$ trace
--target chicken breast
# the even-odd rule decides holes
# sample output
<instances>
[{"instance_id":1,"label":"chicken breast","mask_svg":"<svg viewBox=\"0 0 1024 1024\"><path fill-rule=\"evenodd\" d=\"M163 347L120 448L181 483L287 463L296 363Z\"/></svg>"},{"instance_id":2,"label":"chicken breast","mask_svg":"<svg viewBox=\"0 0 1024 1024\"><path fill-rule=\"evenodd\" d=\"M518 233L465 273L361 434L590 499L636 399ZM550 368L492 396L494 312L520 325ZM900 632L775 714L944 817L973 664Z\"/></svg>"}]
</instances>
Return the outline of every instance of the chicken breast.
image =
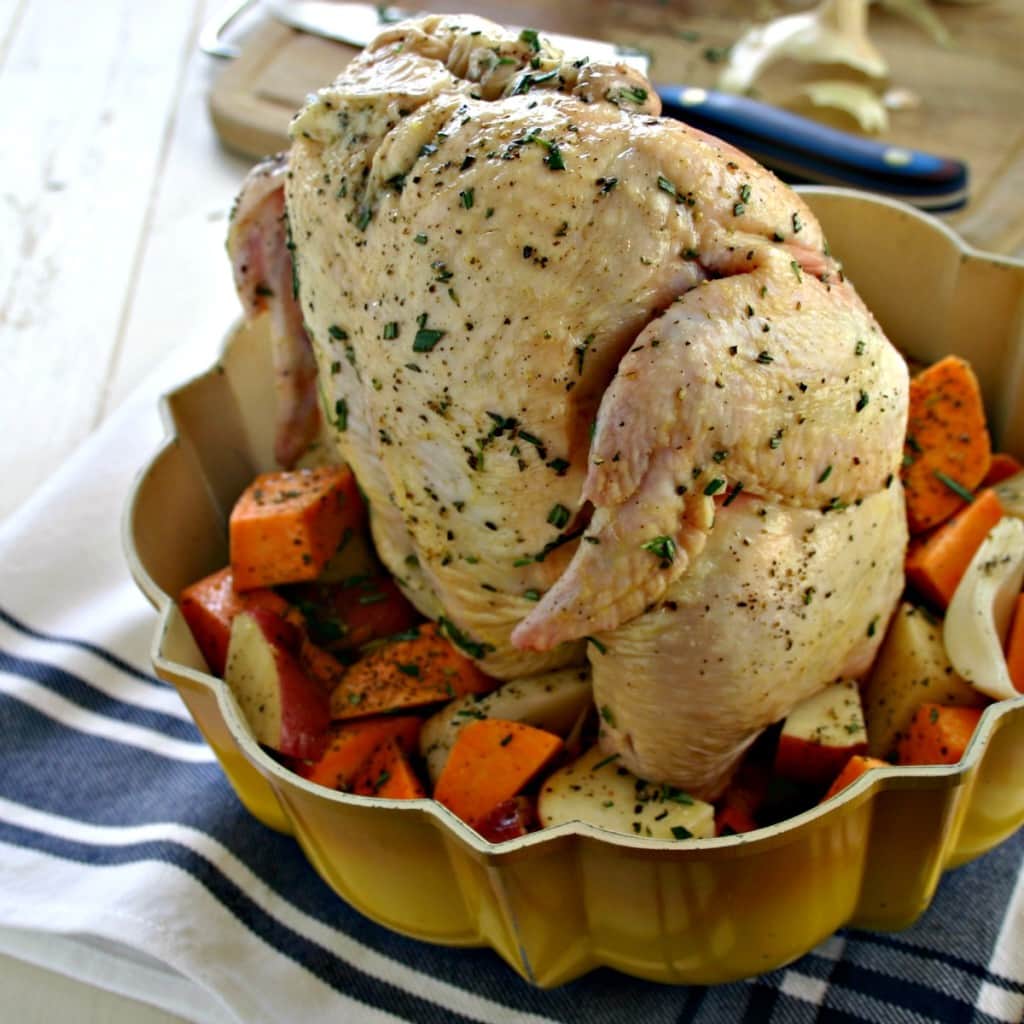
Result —
<instances>
[{"instance_id":1,"label":"chicken breast","mask_svg":"<svg viewBox=\"0 0 1024 1024\"><path fill-rule=\"evenodd\" d=\"M872 535L874 567L859 557L822 567L812 586L836 598L798 609L810 633L881 579L876 615L886 616L895 600L888 584L903 560L897 473L906 414L907 370L828 252L821 230L802 200L741 152L679 122L662 120L650 84L628 67L565 61L530 31L517 36L479 18L431 16L390 27L294 119L283 197L302 318L318 364L321 406L341 455L351 464L368 499L377 550L415 603L493 675L508 679L592 658L603 701L622 711L603 741L650 777L703 792L716 788L754 731L831 678L863 649L862 601L841 632L847 648L821 661L810 641L745 690L742 658L717 677L683 680L669 650L722 647L729 621L714 565L744 590L763 577L763 563L722 554L755 534L742 511L751 495L787 536L809 529ZM719 723L711 753L685 741L688 720L705 730L707 714ZM243 190L242 211L273 203L260 172ZM302 346L293 344L278 361L302 384ZM795 541L773 547L795 567L807 552ZM234 251L246 251L248 231L233 227ZM693 613L665 615L669 600ZM702 715L688 714L699 692Z\"/></svg>"}]
</instances>

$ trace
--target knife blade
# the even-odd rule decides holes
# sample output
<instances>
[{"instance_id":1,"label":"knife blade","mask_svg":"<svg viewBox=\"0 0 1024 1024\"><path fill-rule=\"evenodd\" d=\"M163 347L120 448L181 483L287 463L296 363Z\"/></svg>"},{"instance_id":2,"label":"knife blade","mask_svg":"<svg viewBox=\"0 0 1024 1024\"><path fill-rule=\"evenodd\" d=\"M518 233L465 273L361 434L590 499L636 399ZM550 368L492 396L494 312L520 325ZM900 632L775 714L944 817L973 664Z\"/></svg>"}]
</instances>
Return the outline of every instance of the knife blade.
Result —
<instances>
[{"instance_id":1,"label":"knife blade","mask_svg":"<svg viewBox=\"0 0 1024 1024\"><path fill-rule=\"evenodd\" d=\"M729 142L772 169L789 182L837 185L868 191L902 201L931 212L946 212L961 208L968 199L968 168L962 161L881 142L829 127L791 112L742 96L681 84L653 84L662 102L662 113ZM388 25L414 14L404 9L356 2L336 3L331 0L267 0L266 7L274 18L295 29L358 47L366 46ZM650 65L646 53L605 42L541 31L542 37L571 58L626 62L646 74Z\"/></svg>"}]
</instances>

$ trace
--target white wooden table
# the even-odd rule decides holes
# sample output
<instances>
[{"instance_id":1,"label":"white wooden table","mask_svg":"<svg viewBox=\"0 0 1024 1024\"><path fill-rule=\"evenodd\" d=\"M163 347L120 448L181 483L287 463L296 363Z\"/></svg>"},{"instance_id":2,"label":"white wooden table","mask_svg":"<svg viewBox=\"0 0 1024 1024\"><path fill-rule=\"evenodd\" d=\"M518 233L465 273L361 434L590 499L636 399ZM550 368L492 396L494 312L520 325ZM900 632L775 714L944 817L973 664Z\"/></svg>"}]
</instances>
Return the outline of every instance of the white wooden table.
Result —
<instances>
[{"instance_id":1,"label":"white wooden table","mask_svg":"<svg viewBox=\"0 0 1024 1024\"><path fill-rule=\"evenodd\" d=\"M199 28L222 0L163 0L152 4L133 0L0 0L0 126L5 144L0 167L0 348L3 357L3 396L0 400L0 518L17 506L55 470L174 345L208 338L210 362L237 308L223 246L228 209L249 162L226 154L214 134L205 110L206 93L217 65L195 47ZM149 1024L180 1019L3 956L0 960L1 1019L29 1023L61 1019L86 1022Z\"/></svg>"}]
</instances>

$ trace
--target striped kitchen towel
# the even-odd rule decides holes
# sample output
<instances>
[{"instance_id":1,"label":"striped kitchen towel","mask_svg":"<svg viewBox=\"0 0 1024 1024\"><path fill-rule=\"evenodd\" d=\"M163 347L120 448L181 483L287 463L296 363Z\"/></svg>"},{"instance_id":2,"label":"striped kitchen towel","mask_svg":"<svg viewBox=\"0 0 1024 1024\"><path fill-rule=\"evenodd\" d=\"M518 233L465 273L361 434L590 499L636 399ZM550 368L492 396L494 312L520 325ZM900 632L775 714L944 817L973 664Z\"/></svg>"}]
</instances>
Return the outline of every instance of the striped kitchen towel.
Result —
<instances>
[{"instance_id":1,"label":"striped kitchen towel","mask_svg":"<svg viewBox=\"0 0 1024 1024\"><path fill-rule=\"evenodd\" d=\"M242 809L173 690L151 676L147 656L155 617L129 578L120 549L120 515L131 480L162 436L154 405L156 388L181 377L182 366L167 367L89 441L59 475L0 528L0 948L172 1009L188 1019L219 1022L458 1021L700 1022L945 1021L1020 1022L1024 1016L1024 831L981 859L946 876L933 905L916 926L900 934L839 933L795 964L754 980L712 988L658 986L602 969L553 992L531 989L489 950L449 949L406 939L373 924L333 895L312 871L294 841L263 828Z\"/></svg>"}]
</instances>

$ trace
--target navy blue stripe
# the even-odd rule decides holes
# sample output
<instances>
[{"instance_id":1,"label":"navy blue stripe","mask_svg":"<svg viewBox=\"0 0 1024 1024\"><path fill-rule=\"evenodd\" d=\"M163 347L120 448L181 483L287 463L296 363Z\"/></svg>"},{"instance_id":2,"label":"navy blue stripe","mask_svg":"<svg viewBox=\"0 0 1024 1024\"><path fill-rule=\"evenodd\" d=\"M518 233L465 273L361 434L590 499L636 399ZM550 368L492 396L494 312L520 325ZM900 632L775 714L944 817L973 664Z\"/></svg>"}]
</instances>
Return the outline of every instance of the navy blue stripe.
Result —
<instances>
[{"instance_id":1,"label":"navy blue stripe","mask_svg":"<svg viewBox=\"0 0 1024 1024\"><path fill-rule=\"evenodd\" d=\"M184 870L237 918L240 923L275 949L340 993L410 1021L437 1022L468 1021L472 1019L444 1009L397 986L373 977L338 957L316 942L301 935L270 915L205 857L190 848L168 841L147 841L119 847L96 846L42 833L0 822L0 839L74 862L109 867L151 861L162 862Z\"/></svg>"},{"instance_id":2,"label":"navy blue stripe","mask_svg":"<svg viewBox=\"0 0 1024 1024\"><path fill-rule=\"evenodd\" d=\"M0 670L39 684L70 700L81 707L115 720L139 725L178 739L196 742L202 739L194 723L164 713L140 707L117 699L95 688L86 680L64 669L26 658L22 658L0 648Z\"/></svg>"},{"instance_id":3,"label":"navy blue stripe","mask_svg":"<svg viewBox=\"0 0 1024 1024\"><path fill-rule=\"evenodd\" d=\"M968 1024L973 1018L975 1008L971 1003L907 978L900 978L846 961L841 961L836 964L829 983L866 995L894 1007L901 1007L934 1020L954 1024Z\"/></svg>"},{"instance_id":4,"label":"navy blue stripe","mask_svg":"<svg viewBox=\"0 0 1024 1024\"><path fill-rule=\"evenodd\" d=\"M923 959L941 962L981 980L991 980L1011 992L1024 993L1024 984L1003 976L995 975L984 965L944 951L908 942L890 934L868 932L849 928L842 933L849 939L899 951ZM1000 905L1000 911L1005 909L1005 905Z\"/></svg>"},{"instance_id":5,"label":"navy blue stripe","mask_svg":"<svg viewBox=\"0 0 1024 1024\"><path fill-rule=\"evenodd\" d=\"M824 1004L819 1010L815 1020L815 1024L864 1024L864 1019L862 1016L850 1013Z\"/></svg>"},{"instance_id":6,"label":"navy blue stripe","mask_svg":"<svg viewBox=\"0 0 1024 1024\"><path fill-rule=\"evenodd\" d=\"M676 1024L691 1024L696 1018L705 1000L708 990L705 986L692 986L685 990L685 996L683 1004L676 1019Z\"/></svg>"},{"instance_id":7,"label":"navy blue stripe","mask_svg":"<svg viewBox=\"0 0 1024 1024\"><path fill-rule=\"evenodd\" d=\"M766 1024L770 1019L775 1006L779 999L780 993L778 989L762 980L754 982L750 987L750 994L745 1013L742 1019L745 1024Z\"/></svg>"},{"instance_id":8,"label":"navy blue stripe","mask_svg":"<svg viewBox=\"0 0 1024 1024\"><path fill-rule=\"evenodd\" d=\"M0 607L0 620L19 632L34 639L50 643L72 646L89 652L115 667L139 680L164 688L168 685L154 676L138 669L114 653L93 643L75 638L41 631L29 626Z\"/></svg>"}]
</instances>

